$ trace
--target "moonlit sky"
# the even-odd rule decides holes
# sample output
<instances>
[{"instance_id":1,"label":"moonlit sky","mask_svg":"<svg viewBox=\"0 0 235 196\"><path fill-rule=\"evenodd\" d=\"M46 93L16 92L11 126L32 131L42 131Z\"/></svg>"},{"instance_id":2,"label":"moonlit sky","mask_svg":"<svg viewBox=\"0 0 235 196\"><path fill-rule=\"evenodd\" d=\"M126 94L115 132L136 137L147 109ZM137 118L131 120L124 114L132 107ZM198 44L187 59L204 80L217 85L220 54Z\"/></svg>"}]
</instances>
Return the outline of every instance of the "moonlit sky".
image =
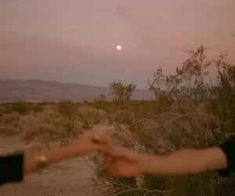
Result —
<instances>
[{"instance_id":1,"label":"moonlit sky","mask_svg":"<svg viewBox=\"0 0 235 196\"><path fill-rule=\"evenodd\" d=\"M229 61L235 62L235 0L229 0L103 0L0 0L0 79L32 79L53 80L105 86L111 82L119 79L129 82L134 82L140 88L146 88L147 80L151 78L154 70L159 66L163 66L167 73L171 73L187 55L187 50L195 48L201 44L207 46L209 55L214 56L226 51ZM124 48L120 51L116 51L116 46L120 44Z\"/></svg>"}]
</instances>

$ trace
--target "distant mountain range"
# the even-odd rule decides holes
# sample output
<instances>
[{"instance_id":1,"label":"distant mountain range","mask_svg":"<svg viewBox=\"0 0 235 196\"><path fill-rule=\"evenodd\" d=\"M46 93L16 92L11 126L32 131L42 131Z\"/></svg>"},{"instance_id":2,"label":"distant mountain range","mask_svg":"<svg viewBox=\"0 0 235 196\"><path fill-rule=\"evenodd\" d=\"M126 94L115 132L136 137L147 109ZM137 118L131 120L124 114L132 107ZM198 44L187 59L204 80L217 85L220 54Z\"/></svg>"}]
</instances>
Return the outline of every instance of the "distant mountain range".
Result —
<instances>
[{"instance_id":1,"label":"distant mountain range","mask_svg":"<svg viewBox=\"0 0 235 196\"><path fill-rule=\"evenodd\" d=\"M36 102L55 101L63 101L67 100L74 101L85 101L83 100L91 101L97 98L103 93L109 100L111 98L110 91L108 87L99 87L88 85L84 85L72 83L65 83L54 81L30 80L0 80L0 102L26 101ZM132 98L136 100L145 100L152 99L153 96L151 92L147 90L136 90L134 93Z\"/></svg>"}]
</instances>

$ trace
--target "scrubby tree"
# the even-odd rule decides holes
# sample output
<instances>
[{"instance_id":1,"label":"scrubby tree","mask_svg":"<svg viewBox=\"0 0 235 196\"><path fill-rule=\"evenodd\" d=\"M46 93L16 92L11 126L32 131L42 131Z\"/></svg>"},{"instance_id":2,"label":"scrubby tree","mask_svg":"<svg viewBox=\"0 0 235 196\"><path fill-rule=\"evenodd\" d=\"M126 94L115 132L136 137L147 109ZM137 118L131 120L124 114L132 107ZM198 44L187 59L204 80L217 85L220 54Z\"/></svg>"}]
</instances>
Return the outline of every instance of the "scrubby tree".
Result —
<instances>
[{"instance_id":1,"label":"scrubby tree","mask_svg":"<svg viewBox=\"0 0 235 196\"><path fill-rule=\"evenodd\" d=\"M155 96L156 100L157 100L162 103L164 102L166 103L170 103L179 99L179 86L181 82L181 78L177 75L173 75L165 76L163 73L163 72L162 68L158 68L154 73L153 80L151 81L149 81L149 90L153 92Z\"/></svg>"},{"instance_id":2,"label":"scrubby tree","mask_svg":"<svg viewBox=\"0 0 235 196\"><path fill-rule=\"evenodd\" d=\"M108 86L110 87L113 98L113 101L120 102L121 102L125 101L130 100L131 97L136 88L136 85L132 83L128 84L125 83L121 81L117 81L119 82L113 82Z\"/></svg>"},{"instance_id":3,"label":"scrubby tree","mask_svg":"<svg viewBox=\"0 0 235 196\"><path fill-rule=\"evenodd\" d=\"M225 57L226 56L222 55L220 56L215 61L214 59L214 64L217 68L217 84L210 88L211 92L210 103L211 109L214 113L218 115L219 119L220 119L223 130L225 130L229 132L234 132L235 128L235 65L232 65L232 64L225 61Z\"/></svg>"},{"instance_id":4,"label":"scrubby tree","mask_svg":"<svg viewBox=\"0 0 235 196\"><path fill-rule=\"evenodd\" d=\"M185 96L195 102L199 102L205 100L207 95L207 84L205 80L208 74L208 69L210 66L212 62L211 61L207 59L206 53L206 49L204 46L200 46L195 50L190 50L189 52L190 56L184 61L182 66L176 68L176 75L181 78L182 83L181 88L181 93L184 93L184 97Z\"/></svg>"},{"instance_id":5,"label":"scrubby tree","mask_svg":"<svg viewBox=\"0 0 235 196\"><path fill-rule=\"evenodd\" d=\"M189 52L190 56L184 61L182 65L176 68L175 74L169 75L164 75L162 68L158 68L154 73L153 80L149 82L149 89L153 92L155 96L158 101L163 101L171 103L175 101L184 100L190 100L195 102L199 102L205 100L208 94L208 87L207 83L205 79L208 74L208 69L211 64L211 61L207 60L206 53L206 48L203 46L201 46L195 50L190 50Z\"/></svg>"}]
</instances>

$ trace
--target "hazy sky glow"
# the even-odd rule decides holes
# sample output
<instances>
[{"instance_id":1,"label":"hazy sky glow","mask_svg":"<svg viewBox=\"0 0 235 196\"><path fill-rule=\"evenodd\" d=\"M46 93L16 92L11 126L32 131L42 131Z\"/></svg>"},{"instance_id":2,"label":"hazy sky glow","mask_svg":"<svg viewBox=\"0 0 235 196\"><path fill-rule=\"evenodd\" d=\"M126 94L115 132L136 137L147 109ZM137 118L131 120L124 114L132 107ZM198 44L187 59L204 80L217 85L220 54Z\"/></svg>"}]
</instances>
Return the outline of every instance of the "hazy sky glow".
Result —
<instances>
[{"instance_id":1,"label":"hazy sky glow","mask_svg":"<svg viewBox=\"0 0 235 196\"><path fill-rule=\"evenodd\" d=\"M235 62L235 11L235 0L112 0L0 0L0 79L7 78L40 79L53 80L99 85L108 85L111 81L120 79L137 84L139 88L146 87L146 82L152 75L154 69L161 65L170 73L187 55L186 51L202 44L207 45L210 55L216 55L222 52L227 52L231 61ZM117 51L115 47L119 44L123 46L123 50Z\"/></svg>"}]
</instances>

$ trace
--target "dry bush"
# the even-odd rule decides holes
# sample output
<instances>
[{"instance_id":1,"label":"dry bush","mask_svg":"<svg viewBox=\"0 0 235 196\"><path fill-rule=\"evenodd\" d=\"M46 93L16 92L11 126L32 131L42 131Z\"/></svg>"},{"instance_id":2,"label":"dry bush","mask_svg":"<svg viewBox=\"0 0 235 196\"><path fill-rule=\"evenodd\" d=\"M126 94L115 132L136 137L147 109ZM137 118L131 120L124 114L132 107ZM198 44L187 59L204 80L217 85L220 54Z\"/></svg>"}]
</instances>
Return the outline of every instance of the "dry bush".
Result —
<instances>
[{"instance_id":1,"label":"dry bush","mask_svg":"<svg viewBox=\"0 0 235 196\"><path fill-rule=\"evenodd\" d=\"M58 111L64 118L69 118L67 119L74 120L72 119L76 118L77 113L77 109L76 104L74 104L70 102L62 102L60 103L59 103L57 107Z\"/></svg>"},{"instance_id":2,"label":"dry bush","mask_svg":"<svg viewBox=\"0 0 235 196\"><path fill-rule=\"evenodd\" d=\"M113 113L110 117L110 123L113 123L117 125L115 126L123 125L121 124L128 125L129 125L135 122L135 115L132 111L121 109Z\"/></svg>"},{"instance_id":3,"label":"dry bush","mask_svg":"<svg viewBox=\"0 0 235 196\"><path fill-rule=\"evenodd\" d=\"M76 121L73 125L72 130L68 121L61 115L55 111L51 110L46 110L41 113L37 113L26 115L21 119L21 129L22 129L24 133L23 138L28 141L32 140L45 142L47 143L51 141L60 140L64 138L68 138L73 137L81 130L81 125L80 123Z\"/></svg>"},{"instance_id":4,"label":"dry bush","mask_svg":"<svg viewBox=\"0 0 235 196\"><path fill-rule=\"evenodd\" d=\"M8 114L2 114L2 116L0 118L0 134L9 135L14 135L20 133L20 131L18 127L19 127L20 119L20 115L17 113L12 113Z\"/></svg>"},{"instance_id":5,"label":"dry bush","mask_svg":"<svg viewBox=\"0 0 235 196\"><path fill-rule=\"evenodd\" d=\"M77 113L77 117L82 124L82 127L85 129L89 129L93 127L95 125L103 122L104 124L106 121L107 115L105 111L91 106L81 106L80 108L79 106Z\"/></svg>"},{"instance_id":6,"label":"dry bush","mask_svg":"<svg viewBox=\"0 0 235 196\"><path fill-rule=\"evenodd\" d=\"M1 124L5 124L6 125L15 127L19 124L20 116L18 113L11 113L9 114L5 114L1 116L0 121Z\"/></svg>"},{"instance_id":7,"label":"dry bush","mask_svg":"<svg viewBox=\"0 0 235 196\"><path fill-rule=\"evenodd\" d=\"M134 91L135 91L136 85L132 83L128 84L125 83L121 81L116 81L118 82L113 82L110 84L109 85L111 92L111 93L113 97L113 101L118 103L125 102L131 99L131 97Z\"/></svg>"},{"instance_id":8,"label":"dry bush","mask_svg":"<svg viewBox=\"0 0 235 196\"><path fill-rule=\"evenodd\" d=\"M14 112L18 113L22 115L28 114L31 110L30 105L26 103L22 102L13 102L15 103L10 103L3 105L5 106L4 108L4 112L6 113L10 113Z\"/></svg>"}]
</instances>

